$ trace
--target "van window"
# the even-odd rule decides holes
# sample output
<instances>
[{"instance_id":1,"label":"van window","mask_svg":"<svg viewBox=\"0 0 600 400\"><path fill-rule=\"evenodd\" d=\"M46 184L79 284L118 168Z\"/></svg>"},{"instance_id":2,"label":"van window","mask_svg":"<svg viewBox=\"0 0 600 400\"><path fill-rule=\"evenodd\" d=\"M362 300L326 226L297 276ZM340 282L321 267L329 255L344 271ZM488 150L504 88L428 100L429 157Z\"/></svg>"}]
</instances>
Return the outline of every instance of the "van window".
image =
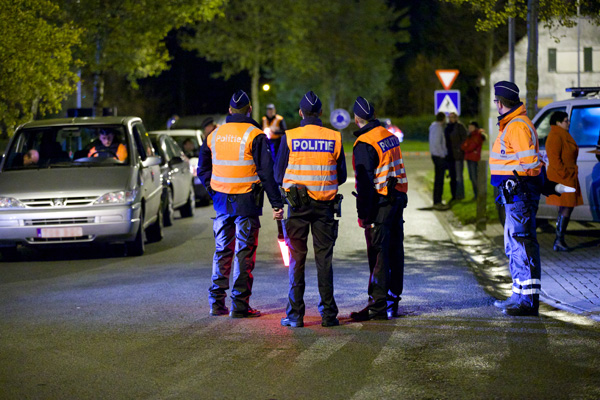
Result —
<instances>
[{"instance_id":1,"label":"van window","mask_svg":"<svg viewBox=\"0 0 600 400\"><path fill-rule=\"evenodd\" d=\"M550 130L550 119L551 115L555 112L560 111L566 112L566 107L558 107L556 108L552 108L546 111L536 122L536 129L538 136L539 143L540 147L544 147L546 139Z\"/></svg>"},{"instance_id":2,"label":"van window","mask_svg":"<svg viewBox=\"0 0 600 400\"><path fill-rule=\"evenodd\" d=\"M598 105L588 107L574 107L571 114L569 131L579 146L595 146L599 143L600 125L600 106Z\"/></svg>"},{"instance_id":3,"label":"van window","mask_svg":"<svg viewBox=\"0 0 600 400\"><path fill-rule=\"evenodd\" d=\"M155 152L150 138L144 126L140 123L136 123L133 127L135 135L136 133L139 137L142 145L147 157L154 156Z\"/></svg>"}]
</instances>

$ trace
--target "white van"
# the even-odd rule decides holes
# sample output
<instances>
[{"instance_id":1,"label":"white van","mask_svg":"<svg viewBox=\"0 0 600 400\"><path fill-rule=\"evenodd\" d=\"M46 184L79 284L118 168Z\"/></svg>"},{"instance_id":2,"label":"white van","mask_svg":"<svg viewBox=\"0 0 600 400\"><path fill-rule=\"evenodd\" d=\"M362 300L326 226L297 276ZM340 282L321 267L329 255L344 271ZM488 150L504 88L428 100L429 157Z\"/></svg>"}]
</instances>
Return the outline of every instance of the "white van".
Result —
<instances>
[{"instance_id":1,"label":"white van","mask_svg":"<svg viewBox=\"0 0 600 400\"><path fill-rule=\"evenodd\" d=\"M570 125L569 131L579 147L579 153L577 162L579 169L579 182L581 187L584 204L574 208L571 220L600 222L600 156L597 157L597 148L600 148L600 86L591 88L570 88L566 90L572 94L573 98L551 103L538 112L533 121L537 131L540 145L540 154L544 162L548 162L545 146L545 142L550 129L550 117L554 112L561 111L565 112L569 115ZM546 196L541 196L537 217L541 219L556 219L558 207L546 204Z\"/></svg>"}]
</instances>

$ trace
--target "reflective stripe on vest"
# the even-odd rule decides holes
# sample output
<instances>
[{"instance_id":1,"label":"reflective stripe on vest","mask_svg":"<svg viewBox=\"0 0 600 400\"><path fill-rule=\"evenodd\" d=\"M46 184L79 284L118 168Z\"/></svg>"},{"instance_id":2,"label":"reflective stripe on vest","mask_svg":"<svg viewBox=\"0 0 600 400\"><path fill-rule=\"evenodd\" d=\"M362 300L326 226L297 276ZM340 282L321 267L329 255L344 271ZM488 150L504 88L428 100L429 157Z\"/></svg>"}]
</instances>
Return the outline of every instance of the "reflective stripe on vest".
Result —
<instances>
[{"instance_id":1,"label":"reflective stripe on vest","mask_svg":"<svg viewBox=\"0 0 600 400\"><path fill-rule=\"evenodd\" d=\"M379 194L385 196L388 194L387 182L389 178L397 178L397 183L394 189L400 192L407 192L408 186L408 182L399 141L396 136L383 127L379 126L365 133L358 137L354 145L360 142L368 144L374 148L378 155L379 163L377 167L374 171L374 187Z\"/></svg>"},{"instance_id":2,"label":"reflective stripe on vest","mask_svg":"<svg viewBox=\"0 0 600 400\"><path fill-rule=\"evenodd\" d=\"M489 165L491 173L495 175L512 175L514 169L521 175L526 175L528 170L532 170L541 166L542 164L539 159L538 151L536 149L538 141L537 134L530 124L523 118L517 117L507 123L497 140L500 146L500 152L492 150L490 153L490 160ZM507 154L507 150L505 138L509 126L515 121L519 121L525 124L530 132L530 138L535 147L531 149L524 150L514 153ZM527 157L534 157L537 156L537 160L531 163L524 163L520 161ZM493 147L497 147L495 144Z\"/></svg>"},{"instance_id":3,"label":"reflective stripe on vest","mask_svg":"<svg viewBox=\"0 0 600 400\"><path fill-rule=\"evenodd\" d=\"M256 166L252 157L251 146L253 140L257 135L262 133L259 129L250 124L231 123L219 127L210 133L211 137L210 144L212 156L212 165L211 188L219 192L230 194L241 194L250 192L252 187L252 183L259 183L259 178L256 172ZM224 143L229 142L236 143L236 147L223 148L217 149L217 143L220 141ZM246 125L250 125L245 131L239 130L246 127ZM224 134L222 130L226 131Z\"/></svg>"},{"instance_id":4,"label":"reflective stripe on vest","mask_svg":"<svg viewBox=\"0 0 600 400\"><path fill-rule=\"evenodd\" d=\"M337 160L341 153L341 133L315 125L306 125L306 126L286 131L286 141L290 151L289 160L283 180L282 187L287 190L293 186L305 186L310 197L316 200L324 201L333 200L338 191L337 170Z\"/></svg>"}]
</instances>

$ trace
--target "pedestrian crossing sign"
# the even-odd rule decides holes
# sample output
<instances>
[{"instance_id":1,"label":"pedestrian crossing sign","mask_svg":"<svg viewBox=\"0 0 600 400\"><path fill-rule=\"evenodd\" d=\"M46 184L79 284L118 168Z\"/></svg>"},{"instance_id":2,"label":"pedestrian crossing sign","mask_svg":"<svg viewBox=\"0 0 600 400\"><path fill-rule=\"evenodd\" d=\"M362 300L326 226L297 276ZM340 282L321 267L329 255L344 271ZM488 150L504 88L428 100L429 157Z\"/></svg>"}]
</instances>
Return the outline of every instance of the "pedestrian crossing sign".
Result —
<instances>
[{"instance_id":1,"label":"pedestrian crossing sign","mask_svg":"<svg viewBox=\"0 0 600 400\"><path fill-rule=\"evenodd\" d=\"M443 112L449 114L453 112L459 115L461 114L460 99L460 90L435 90L435 115L439 112Z\"/></svg>"}]
</instances>

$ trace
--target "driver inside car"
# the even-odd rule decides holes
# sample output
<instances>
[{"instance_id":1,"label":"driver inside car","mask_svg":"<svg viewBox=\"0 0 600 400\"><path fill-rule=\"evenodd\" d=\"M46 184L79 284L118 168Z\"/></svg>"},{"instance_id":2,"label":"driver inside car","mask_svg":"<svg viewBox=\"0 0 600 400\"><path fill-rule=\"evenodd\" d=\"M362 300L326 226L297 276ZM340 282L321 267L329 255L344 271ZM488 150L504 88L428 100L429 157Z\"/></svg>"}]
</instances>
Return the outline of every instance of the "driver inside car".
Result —
<instances>
[{"instance_id":1,"label":"driver inside car","mask_svg":"<svg viewBox=\"0 0 600 400\"><path fill-rule=\"evenodd\" d=\"M126 160L128 155L126 147L115 138L115 134L113 130L106 128L101 128L99 132L99 139L95 140L92 147L88 153L88 157L112 157L117 159L122 162Z\"/></svg>"}]
</instances>

